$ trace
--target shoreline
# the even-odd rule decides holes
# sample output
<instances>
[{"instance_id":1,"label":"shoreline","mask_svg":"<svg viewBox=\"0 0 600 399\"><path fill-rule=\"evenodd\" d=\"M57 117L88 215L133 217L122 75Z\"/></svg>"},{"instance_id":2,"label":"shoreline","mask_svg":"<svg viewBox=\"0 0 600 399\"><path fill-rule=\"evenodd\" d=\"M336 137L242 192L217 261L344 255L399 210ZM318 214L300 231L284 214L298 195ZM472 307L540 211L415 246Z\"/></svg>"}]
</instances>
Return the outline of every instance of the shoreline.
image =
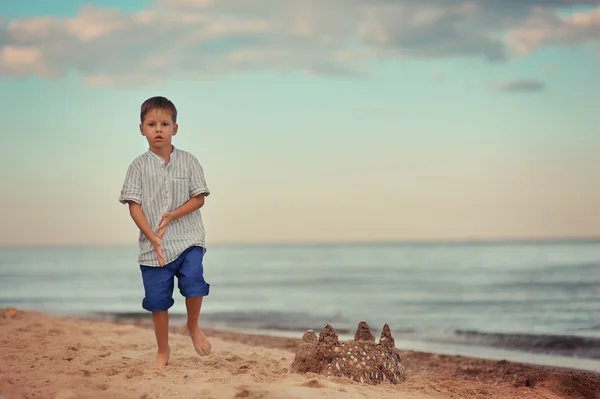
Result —
<instances>
[{"instance_id":1,"label":"shoreline","mask_svg":"<svg viewBox=\"0 0 600 399\"><path fill-rule=\"evenodd\" d=\"M418 332L408 338L392 330L398 348L404 351L425 353L435 355L459 356L476 359L495 361L506 361L528 365L546 367L557 367L564 369L600 373L600 359L593 357L569 356L559 352L543 351L528 351L517 347L486 345L455 341L439 341L424 339L418 340ZM205 321L205 329L217 336L224 334L229 337L231 333L243 335L270 337L274 339L295 339L299 340L306 330L286 329L266 329L239 327L221 325ZM96 313L77 316L83 319L108 321L123 324L132 324L144 327L151 327L151 317L143 313L128 314L108 313ZM340 340L353 339L354 332L345 329L337 330ZM171 317L171 325L183 325L186 315L176 314ZM576 336L569 337L556 334L555 339L580 338ZM372 331L377 335L381 332L377 326L371 326ZM538 341L551 335L540 335L535 337ZM73 315L66 314L67 318ZM317 328L312 327L316 333Z\"/></svg>"},{"instance_id":2,"label":"shoreline","mask_svg":"<svg viewBox=\"0 0 600 399\"><path fill-rule=\"evenodd\" d=\"M213 345L213 353L207 357L197 357L182 326L170 326L170 340L173 352L170 365L159 371L151 371L146 368L156 352L152 326L144 322L109 321L50 315L38 312L0 310L0 352L7 354L0 365L0 393L5 399L36 398L122 398L187 397L225 398L232 397L271 398L356 397L429 399L434 398L555 398L573 398L594 399L600 396L600 373L573 370L563 367L538 366L500 360L489 360L408 350L399 347L407 377L399 384L365 385L342 378L329 379L319 375L290 373L289 369L300 339L210 329L203 330Z\"/></svg>"}]
</instances>

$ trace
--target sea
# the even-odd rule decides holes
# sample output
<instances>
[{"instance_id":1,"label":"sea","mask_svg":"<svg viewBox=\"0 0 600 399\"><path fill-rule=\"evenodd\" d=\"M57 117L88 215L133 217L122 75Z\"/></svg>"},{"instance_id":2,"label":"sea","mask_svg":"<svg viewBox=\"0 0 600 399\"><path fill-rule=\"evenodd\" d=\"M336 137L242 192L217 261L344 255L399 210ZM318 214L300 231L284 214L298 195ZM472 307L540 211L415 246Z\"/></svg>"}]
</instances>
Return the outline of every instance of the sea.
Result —
<instances>
[{"instance_id":1,"label":"sea","mask_svg":"<svg viewBox=\"0 0 600 399\"><path fill-rule=\"evenodd\" d=\"M351 339L359 322L366 321L378 338L384 324L389 324L398 349L522 362L600 372L600 240L515 242L290 244L266 245L211 245L205 256L205 277L211 288L203 304L201 323L208 328L299 338L308 328L319 332L327 323L334 327L342 339ZM150 320L150 315L141 308L143 293L136 246L95 247L24 247L0 249L0 308L10 307L85 318ZM185 302L175 286L175 304L171 310L172 324L185 323Z\"/></svg>"}]
</instances>

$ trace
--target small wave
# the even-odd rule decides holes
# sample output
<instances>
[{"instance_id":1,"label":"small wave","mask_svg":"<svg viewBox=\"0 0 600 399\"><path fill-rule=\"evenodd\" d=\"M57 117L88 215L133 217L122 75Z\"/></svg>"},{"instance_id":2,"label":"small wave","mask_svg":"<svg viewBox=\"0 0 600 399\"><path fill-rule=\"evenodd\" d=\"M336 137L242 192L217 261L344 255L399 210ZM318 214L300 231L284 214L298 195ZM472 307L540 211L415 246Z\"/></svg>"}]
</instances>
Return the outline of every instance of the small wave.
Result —
<instances>
[{"instance_id":1,"label":"small wave","mask_svg":"<svg viewBox=\"0 0 600 399\"><path fill-rule=\"evenodd\" d=\"M100 318L106 320L134 320L147 319L151 314L147 312L91 312L88 316Z\"/></svg>"},{"instance_id":2,"label":"small wave","mask_svg":"<svg viewBox=\"0 0 600 399\"><path fill-rule=\"evenodd\" d=\"M574 329L572 330L579 331L600 331L600 324L595 324L588 327L582 327Z\"/></svg>"},{"instance_id":3,"label":"small wave","mask_svg":"<svg viewBox=\"0 0 600 399\"><path fill-rule=\"evenodd\" d=\"M551 354L600 359L600 338L568 335L513 333L503 333L483 332L475 330L458 330L453 331L454 337L448 337L449 341L457 338L463 343L499 347L507 349L515 349L523 351L527 351Z\"/></svg>"},{"instance_id":4,"label":"small wave","mask_svg":"<svg viewBox=\"0 0 600 399\"><path fill-rule=\"evenodd\" d=\"M596 271L600 269L600 262L582 262L580 263L566 263L552 266L551 270L556 271L561 270L559 271L564 271L570 273L574 273L590 271Z\"/></svg>"},{"instance_id":5,"label":"small wave","mask_svg":"<svg viewBox=\"0 0 600 399\"><path fill-rule=\"evenodd\" d=\"M300 312L285 312L252 310L250 311L237 311L206 313L201 316L203 321L216 328L233 328L290 332L296 331L300 334L307 330L311 329L318 332L327 324L332 325L339 334L351 335L355 333L359 321L345 319L338 314L328 315L319 315ZM149 319L148 312L96 312L92 316L107 320L136 321ZM414 329L395 329L394 334L414 333ZM170 314L171 318L175 320L185 320L185 314ZM374 325L372 329L374 335L382 326Z\"/></svg>"},{"instance_id":6,"label":"small wave","mask_svg":"<svg viewBox=\"0 0 600 399\"><path fill-rule=\"evenodd\" d=\"M314 327L320 325L321 327L326 323L344 324L347 321L338 315L328 315L322 316L299 312L289 312L267 311L254 310L250 311L236 311L205 313L202 314L202 319L208 323L230 326L264 329L287 330L292 330L297 329L302 330ZM122 319L135 320L149 318L148 312L96 312L92 315L106 319ZM185 315L172 313L170 316L176 319Z\"/></svg>"}]
</instances>

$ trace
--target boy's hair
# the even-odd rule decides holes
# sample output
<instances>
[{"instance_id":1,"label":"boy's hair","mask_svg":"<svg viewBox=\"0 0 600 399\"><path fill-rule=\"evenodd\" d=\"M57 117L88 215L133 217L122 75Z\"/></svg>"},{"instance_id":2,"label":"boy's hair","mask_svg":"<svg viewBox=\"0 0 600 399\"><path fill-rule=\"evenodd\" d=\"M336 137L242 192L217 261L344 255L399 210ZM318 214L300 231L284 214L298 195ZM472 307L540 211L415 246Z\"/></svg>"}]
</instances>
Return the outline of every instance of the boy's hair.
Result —
<instances>
[{"instance_id":1,"label":"boy's hair","mask_svg":"<svg viewBox=\"0 0 600 399\"><path fill-rule=\"evenodd\" d=\"M148 98L141 106L141 110L140 117L142 124L145 116L151 109L157 109L166 110L170 112L172 116L173 123L176 123L177 117L177 111L175 105L171 101L164 97L160 96Z\"/></svg>"}]
</instances>

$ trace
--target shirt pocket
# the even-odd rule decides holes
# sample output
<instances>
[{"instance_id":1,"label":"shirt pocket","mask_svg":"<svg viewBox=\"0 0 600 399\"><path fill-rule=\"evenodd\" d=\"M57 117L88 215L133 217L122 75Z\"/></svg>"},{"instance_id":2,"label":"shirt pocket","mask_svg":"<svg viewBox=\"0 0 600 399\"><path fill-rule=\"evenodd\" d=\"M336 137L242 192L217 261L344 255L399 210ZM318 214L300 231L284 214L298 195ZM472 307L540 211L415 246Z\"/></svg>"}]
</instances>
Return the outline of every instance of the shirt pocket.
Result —
<instances>
[{"instance_id":1,"label":"shirt pocket","mask_svg":"<svg viewBox=\"0 0 600 399\"><path fill-rule=\"evenodd\" d=\"M182 205L190 199L189 192L189 178L185 176L179 177L175 176L173 180L173 204L172 209L176 209Z\"/></svg>"}]
</instances>

